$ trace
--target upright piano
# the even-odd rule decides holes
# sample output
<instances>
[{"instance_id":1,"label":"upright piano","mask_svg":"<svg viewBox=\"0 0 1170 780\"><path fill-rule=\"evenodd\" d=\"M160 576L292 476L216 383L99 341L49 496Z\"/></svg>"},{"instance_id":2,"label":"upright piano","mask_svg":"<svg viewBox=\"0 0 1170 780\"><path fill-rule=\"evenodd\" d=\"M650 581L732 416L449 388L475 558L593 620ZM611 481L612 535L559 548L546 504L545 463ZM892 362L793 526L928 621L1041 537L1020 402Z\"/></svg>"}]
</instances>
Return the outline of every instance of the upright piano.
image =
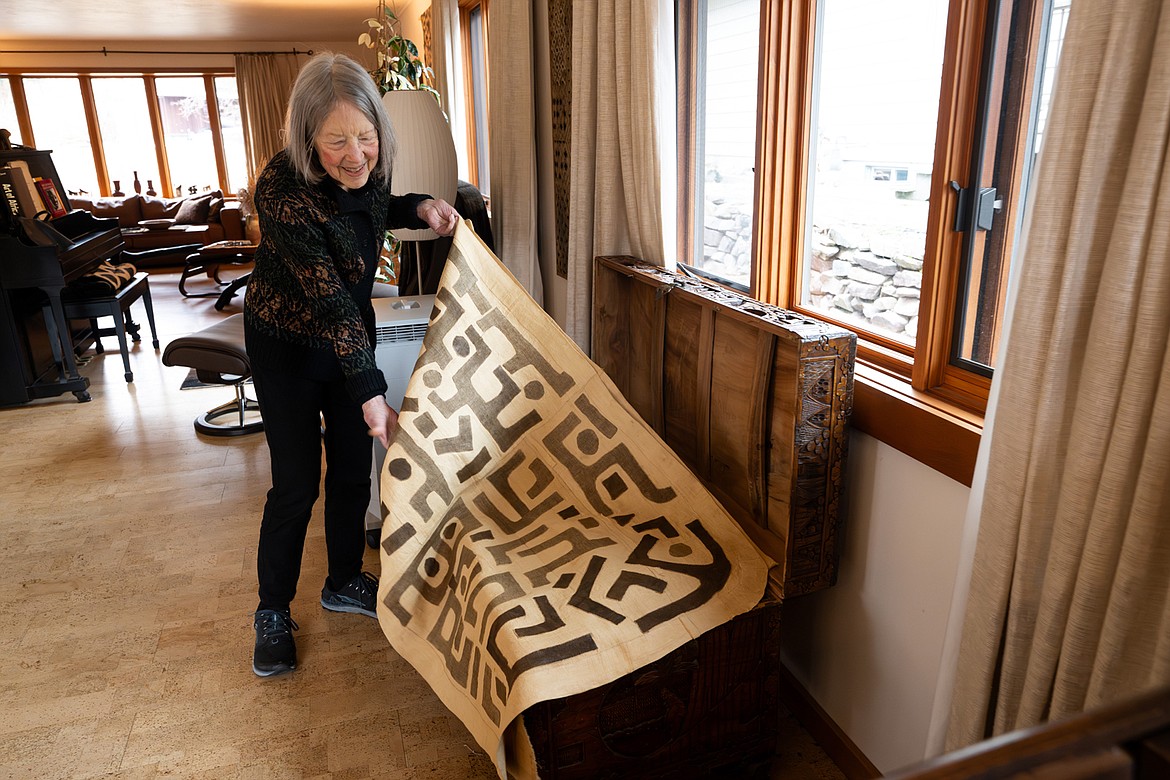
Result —
<instances>
[{"instance_id":1,"label":"upright piano","mask_svg":"<svg viewBox=\"0 0 1170 780\"><path fill-rule=\"evenodd\" d=\"M71 392L81 401L90 401L88 378L80 375L75 361L72 329L64 316L61 294L67 284L96 269L103 260L114 258L122 251L123 243L116 219L98 218L86 211L71 209L47 151L21 149L0 151L0 165L13 158L26 160L36 175L49 175L55 182L68 213L49 222L61 239L43 246L24 236L0 235L0 405L11 405Z\"/></svg>"}]
</instances>

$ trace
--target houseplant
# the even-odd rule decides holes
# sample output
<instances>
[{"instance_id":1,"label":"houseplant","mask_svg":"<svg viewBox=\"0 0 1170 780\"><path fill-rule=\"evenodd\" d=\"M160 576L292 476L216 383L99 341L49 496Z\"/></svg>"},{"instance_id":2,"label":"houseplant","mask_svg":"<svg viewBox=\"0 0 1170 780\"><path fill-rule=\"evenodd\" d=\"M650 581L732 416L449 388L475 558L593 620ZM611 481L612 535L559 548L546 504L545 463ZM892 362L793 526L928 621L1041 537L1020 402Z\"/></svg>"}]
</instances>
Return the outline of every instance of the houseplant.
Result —
<instances>
[{"instance_id":1,"label":"houseplant","mask_svg":"<svg viewBox=\"0 0 1170 780\"><path fill-rule=\"evenodd\" d=\"M417 46L410 40L400 35L398 15L383 0L379 0L377 15L365 20L368 30L359 36L358 43L376 51L376 65L370 72L382 95L393 90L421 90L431 92L438 101L440 95L431 85L434 75L433 70L420 59Z\"/></svg>"}]
</instances>

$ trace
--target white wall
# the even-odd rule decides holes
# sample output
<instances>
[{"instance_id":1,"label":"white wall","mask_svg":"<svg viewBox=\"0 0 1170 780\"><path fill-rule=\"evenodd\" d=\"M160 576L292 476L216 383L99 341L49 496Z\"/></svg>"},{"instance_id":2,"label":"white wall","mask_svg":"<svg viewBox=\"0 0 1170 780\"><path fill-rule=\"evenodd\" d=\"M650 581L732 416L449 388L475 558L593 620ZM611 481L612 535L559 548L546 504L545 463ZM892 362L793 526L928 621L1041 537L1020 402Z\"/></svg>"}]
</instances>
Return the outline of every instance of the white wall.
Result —
<instances>
[{"instance_id":1,"label":"white wall","mask_svg":"<svg viewBox=\"0 0 1170 780\"><path fill-rule=\"evenodd\" d=\"M431 0L409 0L409 2L395 4L401 27L400 31L403 36L416 44L421 56L424 52L424 38L421 17L431 6Z\"/></svg>"},{"instance_id":2,"label":"white wall","mask_svg":"<svg viewBox=\"0 0 1170 780\"><path fill-rule=\"evenodd\" d=\"M854 432L851 438L845 492L843 543L838 583L827 590L793 599L784 604L782 630L784 663L831 718L882 773L925 759L928 731L954 584L969 489L864 433Z\"/></svg>"}]
</instances>

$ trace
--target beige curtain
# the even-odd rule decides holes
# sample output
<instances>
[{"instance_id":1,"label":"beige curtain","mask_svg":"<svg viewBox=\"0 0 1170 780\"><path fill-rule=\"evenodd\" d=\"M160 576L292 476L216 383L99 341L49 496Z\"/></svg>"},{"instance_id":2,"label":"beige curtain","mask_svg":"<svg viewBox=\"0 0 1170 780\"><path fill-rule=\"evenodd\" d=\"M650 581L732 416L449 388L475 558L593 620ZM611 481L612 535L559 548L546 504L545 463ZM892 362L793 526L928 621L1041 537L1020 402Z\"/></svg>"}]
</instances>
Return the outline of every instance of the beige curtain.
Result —
<instances>
[{"instance_id":1,"label":"beige curtain","mask_svg":"<svg viewBox=\"0 0 1170 780\"><path fill-rule=\"evenodd\" d=\"M270 158L286 146L282 135L288 98L302 63L295 54L259 53L237 53L235 57L235 65L248 171L248 181L252 182Z\"/></svg>"},{"instance_id":2,"label":"beige curtain","mask_svg":"<svg viewBox=\"0 0 1170 780\"><path fill-rule=\"evenodd\" d=\"M537 84L534 46L547 44L547 35L542 39L535 35L534 4L541 0L515 0L511 2L494 2L489 7L488 63L490 106L489 121L492 230L497 256L539 305L544 305L540 259L537 206L540 201L537 180L538 154L546 166L552 165L551 149L538 148L536 102L538 98L547 103L550 99L546 75L541 86Z\"/></svg>"},{"instance_id":3,"label":"beige curtain","mask_svg":"<svg viewBox=\"0 0 1170 780\"><path fill-rule=\"evenodd\" d=\"M946 743L947 749L1121 699L1170 680L1170 307L1170 13L1163 13L1163 0L1119 0L1111 4L1074 3L1029 216L1011 330L997 377L998 391L979 526Z\"/></svg>"},{"instance_id":4,"label":"beige curtain","mask_svg":"<svg viewBox=\"0 0 1170 780\"><path fill-rule=\"evenodd\" d=\"M658 0L597 0L590 9L580 3L573 7L570 192L568 254L568 291L567 332L582 349L589 353L593 258L598 255L629 254L655 264L664 264L660 170L655 103L658 94L654 76L661 47L673 45L661 32Z\"/></svg>"}]
</instances>

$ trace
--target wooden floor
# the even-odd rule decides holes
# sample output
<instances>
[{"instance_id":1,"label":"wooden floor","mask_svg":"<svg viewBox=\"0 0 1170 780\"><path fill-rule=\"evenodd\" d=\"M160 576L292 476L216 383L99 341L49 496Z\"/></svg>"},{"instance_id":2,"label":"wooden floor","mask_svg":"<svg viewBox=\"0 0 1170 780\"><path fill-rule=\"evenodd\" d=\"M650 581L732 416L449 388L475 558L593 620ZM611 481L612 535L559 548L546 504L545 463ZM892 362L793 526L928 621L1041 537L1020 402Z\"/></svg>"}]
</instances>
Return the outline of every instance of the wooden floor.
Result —
<instances>
[{"instance_id":1,"label":"wooden floor","mask_svg":"<svg viewBox=\"0 0 1170 780\"><path fill-rule=\"evenodd\" d=\"M179 389L188 369L164 366L151 344L141 303L132 312L143 324L143 339L131 352L134 383L126 384L115 338L80 370L91 380L92 402L80 403L70 394L0 411L0 778L118 778L140 780L157 777L278 779L309 778L434 778L438 780L497 777L491 763L410 666L391 650L375 619L324 611L317 600L326 569L319 514L310 529L299 592L293 606L300 665L294 674L261 681L251 672L256 538L268 476L267 448L262 434L226 439L201 438L191 428L194 417L231 397L230 388ZM177 293L178 274L153 271L150 281L161 345L237 310L215 312L212 299L185 299ZM843 776L788 714L778 711L782 738L770 777L827 780ZM366 568L378 572L377 555L370 549Z\"/></svg>"}]
</instances>

